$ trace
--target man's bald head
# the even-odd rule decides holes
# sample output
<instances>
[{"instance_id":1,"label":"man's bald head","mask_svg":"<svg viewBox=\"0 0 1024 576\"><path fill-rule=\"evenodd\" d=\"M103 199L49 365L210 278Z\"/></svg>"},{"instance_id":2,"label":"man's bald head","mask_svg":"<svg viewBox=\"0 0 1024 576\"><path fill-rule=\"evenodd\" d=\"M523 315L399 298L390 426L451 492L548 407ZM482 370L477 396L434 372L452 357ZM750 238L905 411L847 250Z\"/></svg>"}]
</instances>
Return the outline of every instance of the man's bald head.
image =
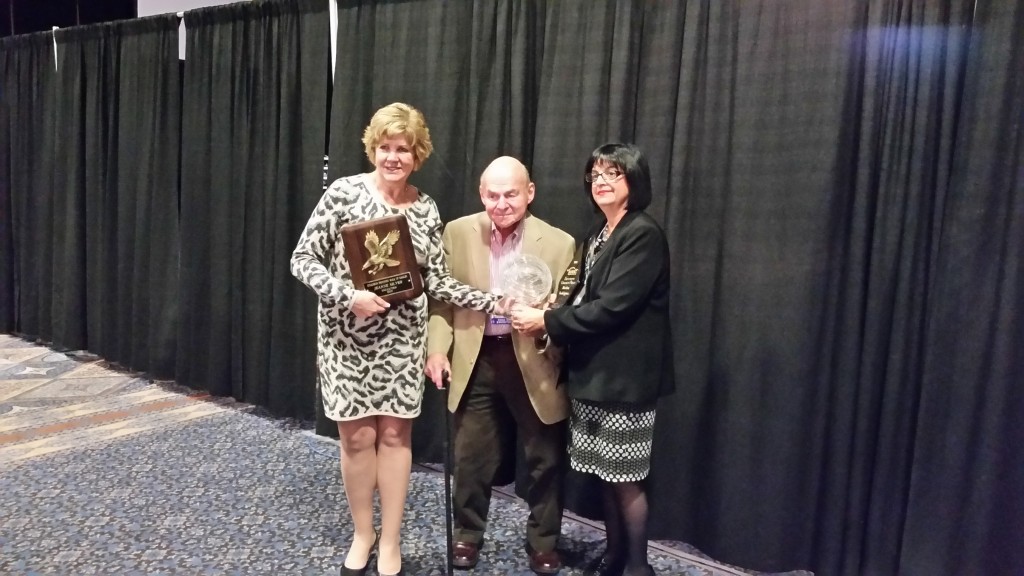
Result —
<instances>
[{"instance_id":1,"label":"man's bald head","mask_svg":"<svg viewBox=\"0 0 1024 576\"><path fill-rule=\"evenodd\" d=\"M510 233L524 216L535 192L534 184L530 181L528 169L517 159L509 156L502 156L492 161L482 173L480 181L480 195L486 211L491 220L502 233L503 237Z\"/></svg>"},{"instance_id":2,"label":"man's bald head","mask_svg":"<svg viewBox=\"0 0 1024 576\"><path fill-rule=\"evenodd\" d=\"M502 156L493 160L485 169L481 175L480 183L481 187L485 186L489 180L512 181L525 186L530 183L529 173L526 167L516 158L509 156Z\"/></svg>"}]
</instances>

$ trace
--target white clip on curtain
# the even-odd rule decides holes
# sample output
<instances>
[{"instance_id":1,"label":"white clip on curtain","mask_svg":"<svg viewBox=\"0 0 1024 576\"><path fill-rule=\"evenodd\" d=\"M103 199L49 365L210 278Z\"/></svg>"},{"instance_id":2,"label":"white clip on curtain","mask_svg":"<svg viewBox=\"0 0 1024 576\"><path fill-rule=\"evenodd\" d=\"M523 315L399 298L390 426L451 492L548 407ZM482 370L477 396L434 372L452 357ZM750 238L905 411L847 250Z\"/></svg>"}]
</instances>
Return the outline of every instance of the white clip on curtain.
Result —
<instances>
[{"instance_id":1,"label":"white clip on curtain","mask_svg":"<svg viewBox=\"0 0 1024 576\"><path fill-rule=\"evenodd\" d=\"M55 72L58 68L57 55L57 45L55 32L60 28L54 25L51 32L53 37L54 53L54 58Z\"/></svg>"}]
</instances>

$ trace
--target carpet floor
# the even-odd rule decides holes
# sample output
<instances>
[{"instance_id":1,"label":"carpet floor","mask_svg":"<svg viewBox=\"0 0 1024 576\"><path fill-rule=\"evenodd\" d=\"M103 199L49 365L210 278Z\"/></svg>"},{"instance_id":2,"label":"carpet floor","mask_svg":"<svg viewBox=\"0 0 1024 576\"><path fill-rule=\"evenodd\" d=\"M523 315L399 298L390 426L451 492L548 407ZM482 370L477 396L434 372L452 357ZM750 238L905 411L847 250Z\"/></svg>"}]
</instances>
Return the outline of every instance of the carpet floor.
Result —
<instances>
[{"instance_id":1,"label":"carpet floor","mask_svg":"<svg viewBox=\"0 0 1024 576\"><path fill-rule=\"evenodd\" d=\"M7 335L0 335L0 574L65 574L336 575L351 535L334 442L315 435L294 421L266 418L250 406L184 389L170 382L153 382L113 368L92 355L63 353ZM415 576L445 574L444 475L429 467L417 466L413 472L403 535L403 559L406 573ZM522 532L527 512L523 502L503 490L493 497L488 539L476 569L459 573L469 576L532 574L526 566ZM660 576L734 576L757 573L718 563L684 544L652 542L650 560ZM599 554L604 542L600 524L566 515L560 547L567 565L562 575L579 576L585 564Z\"/></svg>"}]
</instances>

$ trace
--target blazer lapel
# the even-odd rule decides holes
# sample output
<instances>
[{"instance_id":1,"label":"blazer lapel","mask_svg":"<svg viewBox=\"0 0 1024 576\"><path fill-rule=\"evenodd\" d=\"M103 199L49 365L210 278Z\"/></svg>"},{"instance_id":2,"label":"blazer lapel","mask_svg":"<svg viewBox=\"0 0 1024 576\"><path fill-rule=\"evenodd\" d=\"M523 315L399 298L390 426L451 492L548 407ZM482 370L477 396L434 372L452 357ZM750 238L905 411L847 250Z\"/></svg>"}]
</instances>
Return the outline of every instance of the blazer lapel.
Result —
<instances>
[{"instance_id":1,"label":"blazer lapel","mask_svg":"<svg viewBox=\"0 0 1024 576\"><path fill-rule=\"evenodd\" d=\"M606 241L594 258L594 265L601 261L604 254L614 252L614 246L622 236L621 232L627 229L636 215L634 212L627 212L620 221L616 227L615 231ZM593 237L596 237L607 223L606 219L601 227L597 227L595 232L592 233Z\"/></svg>"},{"instance_id":2,"label":"blazer lapel","mask_svg":"<svg viewBox=\"0 0 1024 576\"><path fill-rule=\"evenodd\" d=\"M478 287L484 291L490 291L490 249L491 223L485 212L480 214L474 224L475 239L471 252L471 279L470 284Z\"/></svg>"},{"instance_id":3,"label":"blazer lapel","mask_svg":"<svg viewBox=\"0 0 1024 576\"><path fill-rule=\"evenodd\" d=\"M521 253L536 256L543 259L542 249L543 245L543 234L532 215L528 212L523 219L523 238L521 246Z\"/></svg>"}]
</instances>

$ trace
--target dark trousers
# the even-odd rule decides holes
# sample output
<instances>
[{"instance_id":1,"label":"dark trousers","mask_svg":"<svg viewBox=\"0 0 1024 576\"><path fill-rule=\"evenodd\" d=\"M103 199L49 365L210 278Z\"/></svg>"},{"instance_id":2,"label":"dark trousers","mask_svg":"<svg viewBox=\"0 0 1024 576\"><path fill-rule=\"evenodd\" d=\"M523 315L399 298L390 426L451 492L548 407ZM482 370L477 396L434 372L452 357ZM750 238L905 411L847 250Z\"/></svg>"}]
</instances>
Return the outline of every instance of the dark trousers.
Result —
<instances>
[{"instance_id":1,"label":"dark trousers","mask_svg":"<svg viewBox=\"0 0 1024 576\"><path fill-rule=\"evenodd\" d=\"M455 416L454 524L456 540L480 545L484 537L493 481L502 463L503 446L509 445L511 435L516 434L523 451L528 472L526 499L530 510L526 530L527 542L532 550L545 552L555 549L560 532L562 513L562 485L566 448L566 430L565 421L550 425L541 422L532 406L524 385L511 340L485 337L475 368Z\"/></svg>"}]
</instances>

